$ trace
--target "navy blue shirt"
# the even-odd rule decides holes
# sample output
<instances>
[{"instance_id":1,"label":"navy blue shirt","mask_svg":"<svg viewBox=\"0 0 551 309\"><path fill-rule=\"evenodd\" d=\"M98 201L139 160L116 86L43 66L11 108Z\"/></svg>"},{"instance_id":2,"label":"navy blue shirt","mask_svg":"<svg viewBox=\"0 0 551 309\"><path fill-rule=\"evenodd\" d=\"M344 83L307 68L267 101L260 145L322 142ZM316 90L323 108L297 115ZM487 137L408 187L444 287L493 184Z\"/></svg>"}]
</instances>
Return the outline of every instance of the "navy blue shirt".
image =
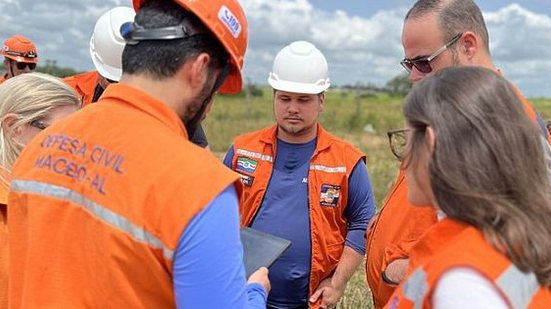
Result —
<instances>
[{"instance_id":1,"label":"navy blue shirt","mask_svg":"<svg viewBox=\"0 0 551 309\"><path fill-rule=\"evenodd\" d=\"M302 307L308 304L309 280L311 261L311 253L310 222L308 196L308 174L310 166L310 160L316 148L316 139L304 144L290 144L278 139L274 167L262 204L250 227L293 241L291 247L271 266L269 275L272 287L268 297L268 305L278 308L291 308ZM367 170L363 160L359 160L351 174L349 181L349 201L345 214L349 222L346 245L352 248L360 254L365 254L365 232L368 221L375 213L375 205ZM231 146L224 160L224 164L231 168L234 152L233 146Z\"/></svg>"}]
</instances>

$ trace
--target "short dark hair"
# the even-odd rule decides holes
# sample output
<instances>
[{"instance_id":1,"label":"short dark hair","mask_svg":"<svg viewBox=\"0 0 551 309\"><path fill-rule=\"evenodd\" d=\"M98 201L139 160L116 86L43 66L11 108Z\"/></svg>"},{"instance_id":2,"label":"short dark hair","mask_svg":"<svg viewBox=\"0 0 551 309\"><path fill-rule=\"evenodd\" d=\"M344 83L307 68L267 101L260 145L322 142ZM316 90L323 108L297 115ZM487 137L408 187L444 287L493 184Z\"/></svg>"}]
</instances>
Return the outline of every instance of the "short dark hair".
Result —
<instances>
[{"instance_id":1,"label":"short dark hair","mask_svg":"<svg viewBox=\"0 0 551 309\"><path fill-rule=\"evenodd\" d=\"M450 40L459 33L471 31L477 34L481 39L486 52L490 53L489 44L489 37L488 32L481 10L474 1L470 0L418 0L408 12L405 19L422 17L432 13L437 14L440 28L445 42Z\"/></svg>"},{"instance_id":2,"label":"short dark hair","mask_svg":"<svg viewBox=\"0 0 551 309\"><path fill-rule=\"evenodd\" d=\"M124 73L133 74L145 74L158 79L163 79L173 76L186 61L197 56L202 53L210 54L211 59L209 67L211 71L222 67L227 62L228 54L223 46L198 18L192 13L179 6L175 1L150 0L143 5L135 17L135 22L142 27L147 29L174 26L179 25L184 21L193 28L200 30L201 34L194 35L180 39L168 40L157 40L141 41L135 45L126 45L122 55L122 68Z\"/></svg>"}]
</instances>

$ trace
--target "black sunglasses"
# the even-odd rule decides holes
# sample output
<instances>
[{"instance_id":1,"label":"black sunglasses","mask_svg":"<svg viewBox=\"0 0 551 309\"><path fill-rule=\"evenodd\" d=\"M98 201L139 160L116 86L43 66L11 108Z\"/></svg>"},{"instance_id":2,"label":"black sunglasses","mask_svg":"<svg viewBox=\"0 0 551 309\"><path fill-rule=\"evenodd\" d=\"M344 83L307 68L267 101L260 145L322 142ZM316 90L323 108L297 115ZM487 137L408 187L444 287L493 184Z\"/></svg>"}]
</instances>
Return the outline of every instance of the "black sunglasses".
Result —
<instances>
[{"instance_id":1,"label":"black sunglasses","mask_svg":"<svg viewBox=\"0 0 551 309\"><path fill-rule=\"evenodd\" d=\"M36 63L20 62L15 62L18 70L23 70L27 67L29 67L30 70L34 70L36 67Z\"/></svg>"},{"instance_id":2,"label":"black sunglasses","mask_svg":"<svg viewBox=\"0 0 551 309\"><path fill-rule=\"evenodd\" d=\"M427 57L423 56L416 59L412 59L404 58L400 63L410 74L414 67L420 72L424 74L430 73L433 69L430 63L443 53L446 50L459 40L464 33L460 33L455 35L452 39L443 46L436 51L431 55Z\"/></svg>"}]
</instances>

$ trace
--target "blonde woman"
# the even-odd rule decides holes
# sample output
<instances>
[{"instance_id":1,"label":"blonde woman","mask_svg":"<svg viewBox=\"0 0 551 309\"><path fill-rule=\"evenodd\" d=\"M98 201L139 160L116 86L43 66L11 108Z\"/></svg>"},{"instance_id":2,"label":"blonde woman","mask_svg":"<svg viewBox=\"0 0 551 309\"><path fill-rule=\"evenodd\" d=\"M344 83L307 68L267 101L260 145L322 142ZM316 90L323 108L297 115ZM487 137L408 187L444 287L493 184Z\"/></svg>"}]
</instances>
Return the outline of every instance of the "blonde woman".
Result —
<instances>
[{"instance_id":1,"label":"blonde woman","mask_svg":"<svg viewBox=\"0 0 551 309\"><path fill-rule=\"evenodd\" d=\"M7 223L6 210L7 196L10 180L10 174L12 166L25 145L35 136L50 125L80 108L80 101L72 88L56 77L39 73L30 73L17 76L6 81L0 85L0 308L7 308L7 284L8 280L7 257Z\"/></svg>"}]
</instances>

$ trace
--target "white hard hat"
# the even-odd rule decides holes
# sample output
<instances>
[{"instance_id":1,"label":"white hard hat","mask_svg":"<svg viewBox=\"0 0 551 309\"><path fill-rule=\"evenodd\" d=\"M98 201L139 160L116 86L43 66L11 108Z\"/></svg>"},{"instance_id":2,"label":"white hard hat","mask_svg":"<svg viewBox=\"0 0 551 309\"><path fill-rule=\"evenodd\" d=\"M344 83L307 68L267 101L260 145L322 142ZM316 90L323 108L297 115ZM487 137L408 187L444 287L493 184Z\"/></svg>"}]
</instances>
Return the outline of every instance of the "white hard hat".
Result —
<instances>
[{"instance_id":1,"label":"white hard hat","mask_svg":"<svg viewBox=\"0 0 551 309\"><path fill-rule=\"evenodd\" d=\"M272 71L268 78L268 82L273 89L296 93L316 94L321 93L328 89L330 85L328 74L328 65L326 60L322 53L311 43L304 41L295 41L282 49L275 57Z\"/></svg>"},{"instance_id":2,"label":"white hard hat","mask_svg":"<svg viewBox=\"0 0 551 309\"><path fill-rule=\"evenodd\" d=\"M135 11L129 7L115 7L102 15L97 21L90 42L90 54L97 71L105 78L116 81L120 80L122 73L122 55L125 45L125 41L120 32L121 25L125 23L134 21Z\"/></svg>"}]
</instances>

